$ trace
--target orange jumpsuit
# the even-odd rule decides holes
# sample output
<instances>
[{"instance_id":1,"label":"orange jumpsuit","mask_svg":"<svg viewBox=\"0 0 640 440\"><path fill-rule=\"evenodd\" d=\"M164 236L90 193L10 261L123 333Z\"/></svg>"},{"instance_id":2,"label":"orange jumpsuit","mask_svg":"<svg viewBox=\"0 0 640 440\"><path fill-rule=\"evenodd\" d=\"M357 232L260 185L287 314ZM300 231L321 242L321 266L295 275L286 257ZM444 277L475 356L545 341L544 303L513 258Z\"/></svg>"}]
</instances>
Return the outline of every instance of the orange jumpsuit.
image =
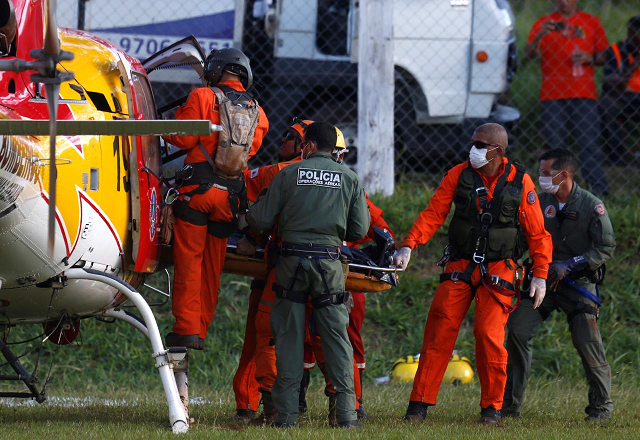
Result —
<instances>
[{"instance_id":1,"label":"orange jumpsuit","mask_svg":"<svg viewBox=\"0 0 640 440\"><path fill-rule=\"evenodd\" d=\"M205 338L216 307L220 278L225 258L227 239L215 237L207 233L207 225L199 226L180 219L175 219L173 244L174 274L172 309L176 321L172 332L183 335L198 334L200 338ZM192 90L186 103L178 109L176 115L176 119L208 119L215 124L219 124L220 120L214 93L209 87ZM205 193L194 195L189 203L190 208L209 214L209 220L227 222L233 220L227 192L213 187ZM188 150L185 163L205 162L206 159L198 146L199 140L210 156L214 157L218 142L218 133L206 137L190 136L164 136L165 140L179 148ZM268 119L261 108L258 125L255 131L250 158L257 152L268 129ZM236 90L244 90L240 81L229 81L222 83ZM179 188L180 193L189 192L198 186L192 185Z\"/></svg>"},{"instance_id":2,"label":"orange jumpsuit","mask_svg":"<svg viewBox=\"0 0 640 440\"><path fill-rule=\"evenodd\" d=\"M259 405L260 398L259 385L255 378L256 366L254 359L256 347L256 339L255 318L263 290L265 281L254 279L251 285L251 293L249 299L248 311L243 346L238 367L233 379L233 387L236 403L236 409L241 410L251 410L256 411Z\"/></svg>"},{"instance_id":3,"label":"orange jumpsuit","mask_svg":"<svg viewBox=\"0 0 640 440\"><path fill-rule=\"evenodd\" d=\"M435 405L438 392L462 322L474 297L471 292L471 286L463 282L443 281L437 289L427 319L418 369L415 377L410 400ZM481 387L481 408L492 407L497 410L501 410L506 379L507 352L504 347L505 327L509 315L480 282L479 266L472 272L472 285L478 286L475 295L476 308L474 326L474 334L476 341L476 364ZM544 223L534 185L529 175L525 173L523 179L523 190L518 217L529 246L533 265L533 276L546 279L548 266L551 261L552 249L551 237L544 227ZM468 166L467 161L452 168L445 176L425 210L421 212L411 229L403 245L412 249L427 242L444 223L450 209L461 172ZM513 281L515 272L502 260L488 264L489 275L496 275L505 280ZM489 201L492 197L499 176L503 174L507 159L505 158L498 175L490 178L482 177L483 183L489 190ZM458 270L463 273L470 261L461 259L447 263L445 274ZM516 168L512 166L507 181L513 181L516 173ZM511 259L511 267L517 267Z\"/></svg>"},{"instance_id":4,"label":"orange jumpsuit","mask_svg":"<svg viewBox=\"0 0 640 440\"><path fill-rule=\"evenodd\" d=\"M257 367L256 360L257 356L261 361L267 356L267 364L272 353L274 363L275 361L275 353L269 344L271 333L269 321L270 311L270 305L263 304L268 301L262 298L266 281L254 280L254 284L259 281L260 288L252 288L249 303L243 347L238 367L233 380L233 386L236 402L236 410L244 409L257 410L260 397L260 384L256 379ZM289 164L300 161L300 156L289 161L245 171L244 175L247 192L247 199L254 203L261 192L267 188L277 173ZM264 326L264 310L267 310L266 332ZM260 339L256 326L260 317ZM262 354L256 356L259 341ZM258 316L258 309L262 310Z\"/></svg>"}]
</instances>

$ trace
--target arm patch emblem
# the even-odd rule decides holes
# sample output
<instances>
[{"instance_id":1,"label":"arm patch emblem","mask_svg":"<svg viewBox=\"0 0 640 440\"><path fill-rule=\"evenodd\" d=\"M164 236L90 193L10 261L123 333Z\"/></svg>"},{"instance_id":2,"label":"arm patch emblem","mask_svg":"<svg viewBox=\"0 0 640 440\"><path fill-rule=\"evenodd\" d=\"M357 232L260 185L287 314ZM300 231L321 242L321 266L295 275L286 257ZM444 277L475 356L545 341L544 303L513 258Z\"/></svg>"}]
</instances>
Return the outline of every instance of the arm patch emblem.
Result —
<instances>
[{"instance_id":1,"label":"arm patch emblem","mask_svg":"<svg viewBox=\"0 0 640 440\"><path fill-rule=\"evenodd\" d=\"M527 195L527 203L531 204L531 205L535 204L536 200L536 195L535 191L531 190Z\"/></svg>"},{"instance_id":2,"label":"arm patch emblem","mask_svg":"<svg viewBox=\"0 0 640 440\"><path fill-rule=\"evenodd\" d=\"M250 178L252 179L258 176L259 170L260 169L256 168L250 171Z\"/></svg>"},{"instance_id":3,"label":"arm patch emblem","mask_svg":"<svg viewBox=\"0 0 640 440\"><path fill-rule=\"evenodd\" d=\"M594 210L599 216L603 216L606 214L606 210L604 205L603 203L599 203L595 205Z\"/></svg>"}]
</instances>

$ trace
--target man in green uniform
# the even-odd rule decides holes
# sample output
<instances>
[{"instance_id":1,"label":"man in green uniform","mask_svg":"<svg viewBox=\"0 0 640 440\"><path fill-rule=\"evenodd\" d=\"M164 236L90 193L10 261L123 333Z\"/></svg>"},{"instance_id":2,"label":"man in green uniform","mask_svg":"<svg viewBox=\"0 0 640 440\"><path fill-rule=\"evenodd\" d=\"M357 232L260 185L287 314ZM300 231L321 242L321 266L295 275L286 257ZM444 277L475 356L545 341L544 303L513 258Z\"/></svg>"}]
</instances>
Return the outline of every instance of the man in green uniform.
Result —
<instances>
[{"instance_id":1,"label":"man in green uniform","mask_svg":"<svg viewBox=\"0 0 640 440\"><path fill-rule=\"evenodd\" d=\"M553 262L550 267L546 290L553 293L546 296L540 308L534 309L531 301L525 296L520 306L510 317L507 325L509 330L506 345L508 352L507 380L504 397L503 416L519 417L532 359L531 347L533 338L542 323L554 309L560 308L566 315L573 343L580 355L589 385L589 405L585 408L587 422L609 419L614 406L610 397L611 383L611 373L597 324L601 302L598 287L604 273L604 263L611 258L615 247L613 230L604 204L594 195L578 186L573 179L578 164L572 153L563 149L554 149L542 154L540 161L540 185L544 192L539 195L540 205L544 215L545 227L553 238Z\"/></svg>"},{"instance_id":2,"label":"man in green uniform","mask_svg":"<svg viewBox=\"0 0 640 440\"><path fill-rule=\"evenodd\" d=\"M356 241L365 236L369 228L369 213L363 189L356 174L330 156L336 144L336 131L334 126L325 122L317 122L307 127L302 145L302 162L291 164L277 174L264 197L252 206L247 216L248 225L261 230L272 228L277 218L277 232L282 241L276 268L274 288L277 297L271 313L271 324L275 341L277 377L271 393L278 414L274 426L295 426L298 416L298 402L300 383L303 373L303 350L306 301L311 296L316 323L321 339L328 373L336 391L336 413L339 426L346 427L358 426L353 374L353 351L347 334L348 316L345 304L348 298L340 257L339 248L343 241Z\"/></svg>"}]
</instances>

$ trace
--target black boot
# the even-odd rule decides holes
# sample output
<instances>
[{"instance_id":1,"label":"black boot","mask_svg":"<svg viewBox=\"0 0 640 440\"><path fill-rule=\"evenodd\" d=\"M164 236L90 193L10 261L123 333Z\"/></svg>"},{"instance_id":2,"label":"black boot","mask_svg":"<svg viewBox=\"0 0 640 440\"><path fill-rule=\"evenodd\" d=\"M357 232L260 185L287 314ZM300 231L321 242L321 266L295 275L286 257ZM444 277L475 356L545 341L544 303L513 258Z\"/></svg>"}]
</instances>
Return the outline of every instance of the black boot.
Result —
<instances>
[{"instance_id":1,"label":"black boot","mask_svg":"<svg viewBox=\"0 0 640 440\"><path fill-rule=\"evenodd\" d=\"M496 424L500 422L502 418L500 410L495 410L493 407L481 408L481 416L480 423L488 425Z\"/></svg>"},{"instance_id":2,"label":"black boot","mask_svg":"<svg viewBox=\"0 0 640 440\"><path fill-rule=\"evenodd\" d=\"M405 415L403 420L407 421L418 422L422 422L426 417L427 413L428 405L422 402L410 401Z\"/></svg>"},{"instance_id":3,"label":"black boot","mask_svg":"<svg viewBox=\"0 0 640 440\"><path fill-rule=\"evenodd\" d=\"M167 347L184 347L196 350L203 350L204 346L204 340L196 334L192 335L182 335L171 332L165 336L165 340Z\"/></svg>"},{"instance_id":4,"label":"black boot","mask_svg":"<svg viewBox=\"0 0 640 440\"><path fill-rule=\"evenodd\" d=\"M273 424L278 416L278 413L275 407L271 396L271 392L266 391L262 391L262 396L263 412L257 417L250 421L249 420L249 425L255 426L266 425L273 425Z\"/></svg>"},{"instance_id":5,"label":"black boot","mask_svg":"<svg viewBox=\"0 0 640 440\"><path fill-rule=\"evenodd\" d=\"M256 418L256 411L254 411L246 409L239 409L233 417L234 421L243 423L247 423Z\"/></svg>"},{"instance_id":6,"label":"black boot","mask_svg":"<svg viewBox=\"0 0 640 440\"><path fill-rule=\"evenodd\" d=\"M306 394L310 381L310 370L304 368L303 376L300 384L299 403L299 413L301 414L306 412L307 410Z\"/></svg>"},{"instance_id":7,"label":"black boot","mask_svg":"<svg viewBox=\"0 0 640 440\"><path fill-rule=\"evenodd\" d=\"M339 422L337 426L341 428L349 429L353 429L362 427L362 424L357 420L352 420L354 421L349 421Z\"/></svg>"}]
</instances>

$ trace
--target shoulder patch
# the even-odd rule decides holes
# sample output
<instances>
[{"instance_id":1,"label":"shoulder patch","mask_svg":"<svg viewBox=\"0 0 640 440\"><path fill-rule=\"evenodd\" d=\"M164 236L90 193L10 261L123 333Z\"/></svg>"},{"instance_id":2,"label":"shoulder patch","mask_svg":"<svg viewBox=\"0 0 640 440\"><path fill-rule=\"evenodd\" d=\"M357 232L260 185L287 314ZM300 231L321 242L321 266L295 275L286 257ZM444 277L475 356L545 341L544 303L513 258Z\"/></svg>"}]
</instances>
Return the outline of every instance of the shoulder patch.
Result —
<instances>
[{"instance_id":1,"label":"shoulder patch","mask_svg":"<svg viewBox=\"0 0 640 440\"><path fill-rule=\"evenodd\" d=\"M259 170L260 169L256 168L250 171L250 178L252 179L258 176Z\"/></svg>"},{"instance_id":2,"label":"shoulder patch","mask_svg":"<svg viewBox=\"0 0 640 440\"><path fill-rule=\"evenodd\" d=\"M557 212L556 208L552 205L548 205L544 210L544 216L549 219L553 219L556 216Z\"/></svg>"},{"instance_id":3,"label":"shoulder patch","mask_svg":"<svg viewBox=\"0 0 640 440\"><path fill-rule=\"evenodd\" d=\"M598 215L603 216L606 214L606 210L604 205L603 203L599 203L595 205L594 210Z\"/></svg>"},{"instance_id":4,"label":"shoulder patch","mask_svg":"<svg viewBox=\"0 0 640 440\"><path fill-rule=\"evenodd\" d=\"M527 202L532 205L536 202L537 197L535 191L531 190L527 195Z\"/></svg>"},{"instance_id":5,"label":"shoulder patch","mask_svg":"<svg viewBox=\"0 0 640 440\"><path fill-rule=\"evenodd\" d=\"M342 177L342 172L329 170L319 170L315 169L299 168L297 175L297 185L308 185L332 188L341 189Z\"/></svg>"}]
</instances>

